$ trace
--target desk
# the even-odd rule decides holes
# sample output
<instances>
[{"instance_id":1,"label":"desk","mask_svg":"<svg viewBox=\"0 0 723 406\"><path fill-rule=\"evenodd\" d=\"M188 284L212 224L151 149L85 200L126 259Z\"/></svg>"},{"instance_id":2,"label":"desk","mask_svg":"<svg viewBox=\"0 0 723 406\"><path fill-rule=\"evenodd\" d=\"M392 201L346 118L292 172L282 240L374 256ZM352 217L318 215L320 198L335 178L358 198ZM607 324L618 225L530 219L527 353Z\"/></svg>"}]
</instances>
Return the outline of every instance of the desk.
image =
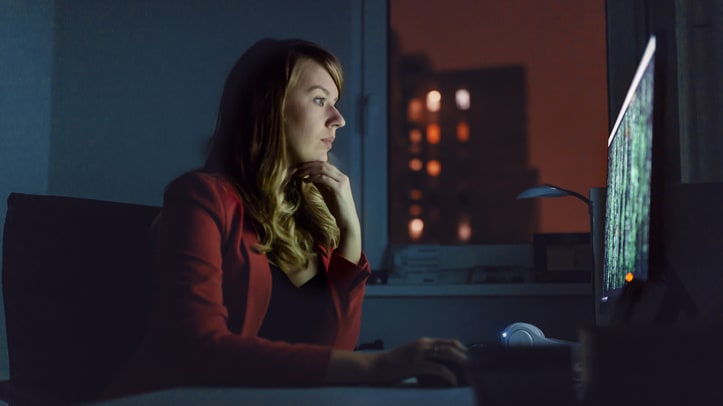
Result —
<instances>
[{"instance_id":1,"label":"desk","mask_svg":"<svg viewBox=\"0 0 723 406\"><path fill-rule=\"evenodd\" d=\"M195 388L173 389L113 400L101 404L112 406L161 405L205 405L224 406L228 405L279 406L284 405L307 406L397 406L401 405L430 406L454 405L459 406L476 406L472 387L444 388L422 388L415 386L401 386L385 388L371 387L333 387L311 388Z\"/></svg>"}]
</instances>

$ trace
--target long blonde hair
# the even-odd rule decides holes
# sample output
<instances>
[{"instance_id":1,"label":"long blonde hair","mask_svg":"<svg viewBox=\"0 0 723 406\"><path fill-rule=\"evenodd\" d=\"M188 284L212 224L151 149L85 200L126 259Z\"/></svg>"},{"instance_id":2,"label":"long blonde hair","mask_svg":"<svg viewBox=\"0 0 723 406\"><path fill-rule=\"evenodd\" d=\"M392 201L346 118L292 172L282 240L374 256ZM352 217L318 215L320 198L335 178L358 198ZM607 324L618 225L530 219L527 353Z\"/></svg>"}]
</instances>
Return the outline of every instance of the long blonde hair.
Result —
<instances>
[{"instance_id":1,"label":"long blonde hair","mask_svg":"<svg viewBox=\"0 0 723 406\"><path fill-rule=\"evenodd\" d=\"M254 44L239 58L227 78L221 101L216 128L211 143L211 150L205 166L206 170L223 172L234 184L243 202L247 220L252 222L259 241L257 248L268 255L270 261L286 271L302 270L315 255L318 247L325 253L338 245L339 228L314 184L290 180L288 174L290 159L287 154L287 142L283 124L284 114L283 108L287 92L298 80L301 61L312 60L324 67L333 79L341 95L343 88L343 77L340 63L332 54L316 44L299 39L281 40L264 39Z\"/></svg>"}]
</instances>

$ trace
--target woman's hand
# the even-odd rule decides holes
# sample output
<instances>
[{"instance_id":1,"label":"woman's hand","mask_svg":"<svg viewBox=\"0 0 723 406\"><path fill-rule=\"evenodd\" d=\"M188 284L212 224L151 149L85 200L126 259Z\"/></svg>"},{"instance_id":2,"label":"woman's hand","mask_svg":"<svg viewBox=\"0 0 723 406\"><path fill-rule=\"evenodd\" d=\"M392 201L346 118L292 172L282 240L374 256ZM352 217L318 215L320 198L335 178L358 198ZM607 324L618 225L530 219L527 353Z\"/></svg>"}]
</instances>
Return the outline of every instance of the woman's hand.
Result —
<instances>
[{"instance_id":1,"label":"woman's hand","mask_svg":"<svg viewBox=\"0 0 723 406\"><path fill-rule=\"evenodd\" d=\"M361 228L351 189L349 177L333 165L327 162L315 161L317 162L307 162L300 165L292 172L292 176L305 182L312 182L320 192L330 212L334 217L341 232L341 241L337 249L341 255L353 263L357 263L361 257Z\"/></svg>"},{"instance_id":2,"label":"woman's hand","mask_svg":"<svg viewBox=\"0 0 723 406\"><path fill-rule=\"evenodd\" d=\"M409 378L424 376L442 379L452 385L459 385L458 378L449 366L454 365L459 370L463 370L468 361L467 348L457 340L451 339L435 339L424 337L388 351L367 353L357 352L333 351L328 374L329 383L383 385L390 385L397 384Z\"/></svg>"},{"instance_id":3,"label":"woman's hand","mask_svg":"<svg viewBox=\"0 0 723 406\"><path fill-rule=\"evenodd\" d=\"M468 360L467 349L460 341L452 339L435 339L424 337L386 352L378 353L377 357L371 363L371 384L394 384L409 378L422 376L439 378L455 386L459 384L457 376L450 366L457 366L456 370L463 370Z\"/></svg>"}]
</instances>

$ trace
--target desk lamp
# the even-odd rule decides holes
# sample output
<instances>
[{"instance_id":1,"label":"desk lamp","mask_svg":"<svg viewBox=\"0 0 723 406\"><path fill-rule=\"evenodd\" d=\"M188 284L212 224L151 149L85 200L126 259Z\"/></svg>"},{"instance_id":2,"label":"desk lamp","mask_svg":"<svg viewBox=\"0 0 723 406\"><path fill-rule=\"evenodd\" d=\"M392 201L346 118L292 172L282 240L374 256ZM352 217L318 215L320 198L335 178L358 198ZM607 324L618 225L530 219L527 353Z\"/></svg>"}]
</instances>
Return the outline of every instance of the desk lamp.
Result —
<instances>
[{"instance_id":1,"label":"desk lamp","mask_svg":"<svg viewBox=\"0 0 723 406\"><path fill-rule=\"evenodd\" d=\"M601 284L597 282L602 279L603 258L602 253L605 235L606 187L597 187L589 189L590 198L585 197L579 193L553 185L548 184L544 184L527 188L517 196L517 199L522 199L571 196L584 202L588 207L588 211L590 219L590 229L593 266L593 286L596 291L601 289ZM596 307L600 304L596 303Z\"/></svg>"},{"instance_id":2,"label":"desk lamp","mask_svg":"<svg viewBox=\"0 0 723 406\"><path fill-rule=\"evenodd\" d=\"M571 196L582 200L586 205L590 206L591 203L589 199L579 193L553 185L547 184L543 184L526 189L517 196L517 199L524 199L546 197L558 197Z\"/></svg>"},{"instance_id":3,"label":"desk lamp","mask_svg":"<svg viewBox=\"0 0 723 406\"><path fill-rule=\"evenodd\" d=\"M577 192L548 184L543 184L526 189L517 196L517 200L522 199L571 196L582 201L587 205L590 221L590 227L593 247L597 239L600 243L604 237L604 232L606 188L602 187L590 188L590 199Z\"/></svg>"}]
</instances>

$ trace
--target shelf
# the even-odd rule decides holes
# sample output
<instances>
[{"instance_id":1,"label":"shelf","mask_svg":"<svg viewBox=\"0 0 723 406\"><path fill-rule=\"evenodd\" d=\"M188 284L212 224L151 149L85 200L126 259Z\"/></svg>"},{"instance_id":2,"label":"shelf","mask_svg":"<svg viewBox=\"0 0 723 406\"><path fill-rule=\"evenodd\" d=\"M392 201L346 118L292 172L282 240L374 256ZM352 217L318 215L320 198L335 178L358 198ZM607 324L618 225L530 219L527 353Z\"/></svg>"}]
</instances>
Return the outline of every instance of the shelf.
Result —
<instances>
[{"instance_id":1,"label":"shelf","mask_svg":"<svg viewBox=\"0 0 723 406\"><path fill-rule=\"evenodd\" d=\"M584 283L551 283L547 284L537 283L502 284L491 284L457 285L437 285L433 284L425 285L367 285L365 297L451 297L474 296L557 296L592 295L592 285Z\"/></svg>"}]
</instances>

